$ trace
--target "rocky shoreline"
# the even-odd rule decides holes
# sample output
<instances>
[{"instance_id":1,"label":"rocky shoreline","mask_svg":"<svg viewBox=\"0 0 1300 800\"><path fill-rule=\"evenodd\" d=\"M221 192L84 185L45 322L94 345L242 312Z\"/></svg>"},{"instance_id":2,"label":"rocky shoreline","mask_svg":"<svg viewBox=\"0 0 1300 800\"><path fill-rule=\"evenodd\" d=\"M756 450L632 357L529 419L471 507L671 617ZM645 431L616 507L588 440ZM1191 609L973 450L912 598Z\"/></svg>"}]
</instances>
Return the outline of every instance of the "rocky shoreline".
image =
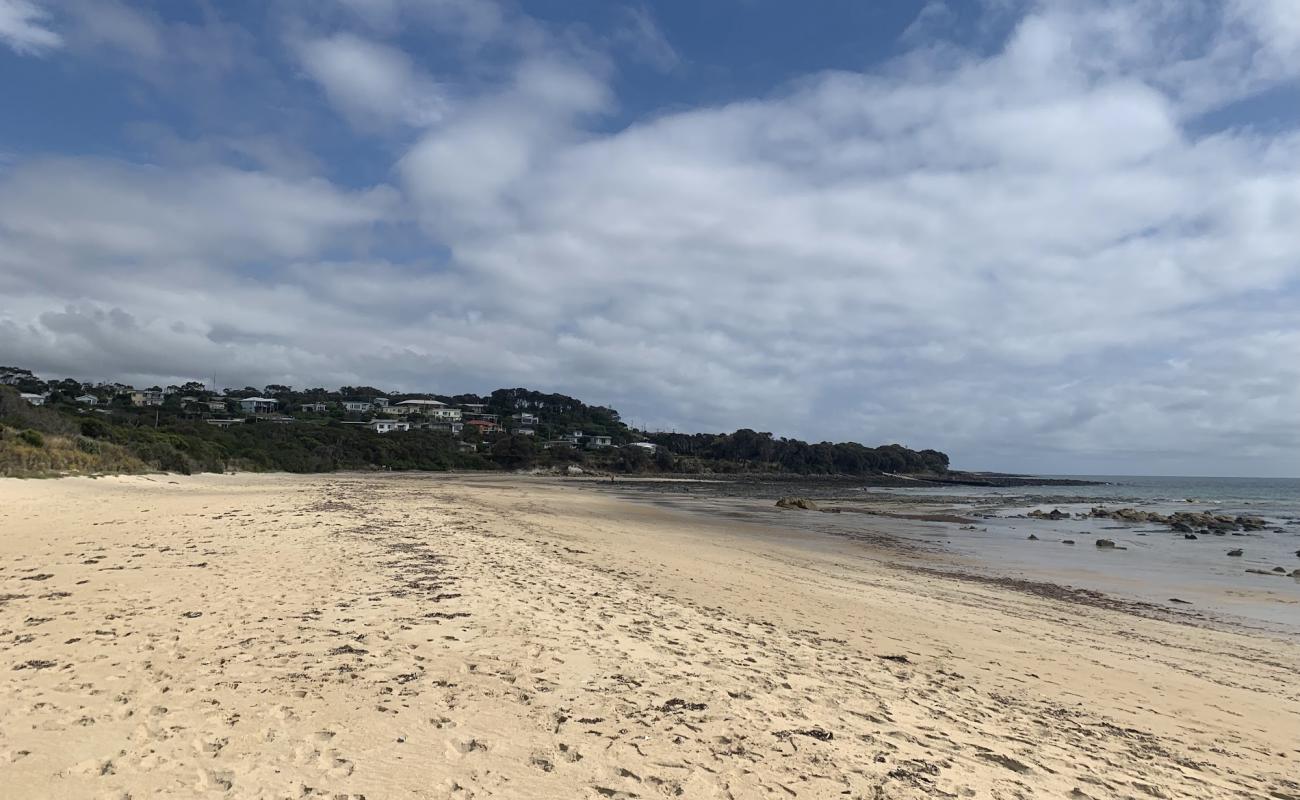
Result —
<instances>
[{"instance_id":1,"label":"rocky shoreline","mask_svg":"<svg viewBox=\"0 0 1300 800\"><path fill-rule=\"evenodd\" d=\"M1088 512L1072 515L1076 519L1111 519L1134 524L1149 523L1168 525L1173 531L1187 534L1224 535L1236 532L1262 531L1270 528L1269 522L1262 517L1254 516L1220 514L1204 511L1179 511L1168 514L1131 508L1109 509L1103 506L1096 506ZM1054 509L1050 512L1035 510L1028 513L1026 517L1055 521L1072 518L1069 513ZM1275 532L1282 532L1282 528L1274 528Z\"/></svg>"}]
</instances>

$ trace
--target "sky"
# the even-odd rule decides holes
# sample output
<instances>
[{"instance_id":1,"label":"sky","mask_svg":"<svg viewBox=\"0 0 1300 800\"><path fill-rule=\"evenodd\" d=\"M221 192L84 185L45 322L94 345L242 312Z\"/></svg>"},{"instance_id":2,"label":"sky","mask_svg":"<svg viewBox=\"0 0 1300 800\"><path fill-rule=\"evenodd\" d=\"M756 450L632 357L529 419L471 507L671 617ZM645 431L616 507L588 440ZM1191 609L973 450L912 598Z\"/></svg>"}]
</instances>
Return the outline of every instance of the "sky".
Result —
<instances>
[{"instance_id":1,"label":"sky","mask_svg":"<svg viewBox=\"0 0 1300 800\"><path fill-rule=\"evenodd\" d=\"M154 384L216 379L222 387L375 385L390 391L479 392L518 385L613 406L641 428L716 431L748 427L788 437L944 449L957 467L1081 474L1300 475L1300 16L1292 0L829 0L811 4L779 1L455 0L0 0L0 362L54 376Z\"/></svg>"}]
</instances>

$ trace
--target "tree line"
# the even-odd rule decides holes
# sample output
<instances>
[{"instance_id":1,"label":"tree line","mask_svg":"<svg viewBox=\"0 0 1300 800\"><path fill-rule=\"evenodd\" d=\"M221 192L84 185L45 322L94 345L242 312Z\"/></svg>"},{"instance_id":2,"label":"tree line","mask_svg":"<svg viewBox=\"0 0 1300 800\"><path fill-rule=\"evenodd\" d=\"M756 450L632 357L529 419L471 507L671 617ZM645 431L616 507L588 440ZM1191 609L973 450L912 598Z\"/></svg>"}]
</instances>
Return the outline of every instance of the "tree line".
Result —
<instances>
[{"instance_id":1,"label":"tree line","mask_svg":"<svg viewBox=\"0 0 1300 800\"><path fill-rule=\"evenodd\" d=\"M196 381L174 388L162 407L137 408L111 389L68 380L47 382L20 368L0 368L18 379L14 387L0 386L0 423L8 432L0 446L12 448L35 447L36 437L18 438L22 430L56 436L85 453L96 449L129 454L151 468L184 473L230 469L305 472L363 469L413 470L562 468L569 467L630 473L788 473L806 475L936 474L949 471L949 456L935 450L913 450L898 444L870 447L854 442L810 443L743 428L732 433L649 433L629 428L614 408L587 404L575 397L520 388L499 389L487 395L417 395L385 392L369 386L298 390L282 385L231 391L225 397L262 395L277 398L285 409L320 400L390 398L391 402L422 397L462 406L474 404L503 419L522 411L539 417L534 436L520 435L517 426L485 441L468 427L459 438L443 431L419 430L381 434L344 423L341 412L300 415L289 423L258 421L218 428L176 401L184 393L200 398L215 396ZM588 435L609 436L615 446L597 451L543 440L579 430ZM83 391L102 394L109 405L90 410L72 402ZM20 400L16 390L47 393L46 407L36 407Z\"/></svg>"}]
</instances>

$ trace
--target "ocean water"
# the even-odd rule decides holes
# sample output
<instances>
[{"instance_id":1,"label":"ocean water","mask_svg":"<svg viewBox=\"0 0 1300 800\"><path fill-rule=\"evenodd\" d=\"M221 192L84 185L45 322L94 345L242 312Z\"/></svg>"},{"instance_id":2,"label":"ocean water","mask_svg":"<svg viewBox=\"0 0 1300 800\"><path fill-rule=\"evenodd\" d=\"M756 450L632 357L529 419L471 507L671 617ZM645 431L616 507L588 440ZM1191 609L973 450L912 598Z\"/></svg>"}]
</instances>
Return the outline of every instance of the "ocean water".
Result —
<instances>
[{"instance_id":1,"label":"ocean water","mask_svg":"<svg viewBox=\"0 0 1300 800\"><path fill-rule=\"evenodd\" d=\"M908 535L919 536L983 571L1032 580L1046 580L1172 607L1200 609L1223 618L1300 634L1300 578L1290 576L1300 565L1300 479L1097 476L1055 476L1095 480L1101 485L998 488L962 487L868 490L937 503L977 519L974 530L958 525L936 525ZM1267 530L1216 535L1200 533L1194 541L1159 524L1129 524L1104 518L1076 518L1098 505L1113 509L1128 507L1167 513L1180 510L1263 517L1269 524ZM1055 522L1026 517L1027 512L1055 508L1072 516ZM1119 549L1097 548L1098 538L1114 540ZM1241 556L1227 555L1241 549Z\"/></svg>"},{"instance_id":2,"label":"ocean water","mask_svg":"<svg viewBox=\"0 0 1300 800\"><path fill-rule=\"evenodd\" d=\"M1078 486L1008 487L919 487L915 489L867 489L891 494L946 497L988 501L1022 499L1027 503L1037 503L1065 497L1112 506L1127 504L1146 508L1157 506L1184 509L1189 505L1198 505L1228 513L1256 514L1300 518L1300 478L1259 478L1061 475L1044 477L1094 481L1098 485Z\"/></svg>"},{"instance_id":3,"label":"ocean water","mask_svg":"<svg viewBox=\"0 0 1300 800\"><path fill-rule=\"evenodd\" d=\"M774 481L628 482L607 488L621 495L661 505L808 532L880 544L882 536L911 545L896 556L900 561L915 557L926 565L975 574L1057 584L1151 604L1231 626L1238 625L1290 637L1300 636L1300 578L1290 574L1300 568L1300 479L1101 476L1045 476L1095 481L1095 486L956 487L858 487L841 480ZM1165 525L1085 517L1096 506L1160 511L1200 511L1265 518L1266 530L1201 535L1191 541ZM887 513L947 513L973 520L974 525L853 513L811 514L776 513L772 503L783 494L811 497L827 508L869 505ZM1029 512L1056 508L1070 516L1057 522L1028 517ZM1099 538L1115 541L1115 549L1096 547ZM818 547L816 536L790 540ZM868 503L854 504L855 495Z\"/></svg>"}]
</instances>

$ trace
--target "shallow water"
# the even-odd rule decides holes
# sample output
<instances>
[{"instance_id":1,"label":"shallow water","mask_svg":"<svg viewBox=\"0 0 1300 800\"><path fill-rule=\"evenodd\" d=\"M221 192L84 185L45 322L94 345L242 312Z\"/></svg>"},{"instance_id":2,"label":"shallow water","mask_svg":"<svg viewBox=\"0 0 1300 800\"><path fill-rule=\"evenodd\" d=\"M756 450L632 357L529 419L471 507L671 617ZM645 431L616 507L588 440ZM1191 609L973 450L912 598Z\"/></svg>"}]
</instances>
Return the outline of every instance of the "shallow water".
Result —
<instances>
[{"instance_id":1,"label":"shallow water","mask_svg":"<svg viewBox=\"0 0 1300 800\"><path fill-rule=\"evenodd\" d=\"M1300 580L1288 575L1300 565L1300 480L1217 478L1161 478L1110 476L1083 476L1103 483L1094 486L861 488L844 483L734 483L723 486L619 486L619 492L682 508L881 543L881 536L942 554L955 568L979 574L1070 586L1186 612L1207 613L1217 618L1292 635L1300 635ZM1271 525L1268 530L1218 536L1207 534L1190 541L1163 525L1148 523L1132 525L1105 518L1076 519L1095 506L1130 507L1161 512L1196 511L1264 517ZM819 498L825 506L849 509L859 504L880 510L916 511L917 507L966 515L975 520L975 526L899 519L856 513L822 514L802 512L776 513L770 504L783 493ZM1055 508L1071 515L1069 519L1054 521L1024 517L1030 510ZM1118 549L1097 548L1099 537L1114 540ZM1227 557L1228 550L1243 549L1241 557Z\"/></svg>"}]
</instances>

